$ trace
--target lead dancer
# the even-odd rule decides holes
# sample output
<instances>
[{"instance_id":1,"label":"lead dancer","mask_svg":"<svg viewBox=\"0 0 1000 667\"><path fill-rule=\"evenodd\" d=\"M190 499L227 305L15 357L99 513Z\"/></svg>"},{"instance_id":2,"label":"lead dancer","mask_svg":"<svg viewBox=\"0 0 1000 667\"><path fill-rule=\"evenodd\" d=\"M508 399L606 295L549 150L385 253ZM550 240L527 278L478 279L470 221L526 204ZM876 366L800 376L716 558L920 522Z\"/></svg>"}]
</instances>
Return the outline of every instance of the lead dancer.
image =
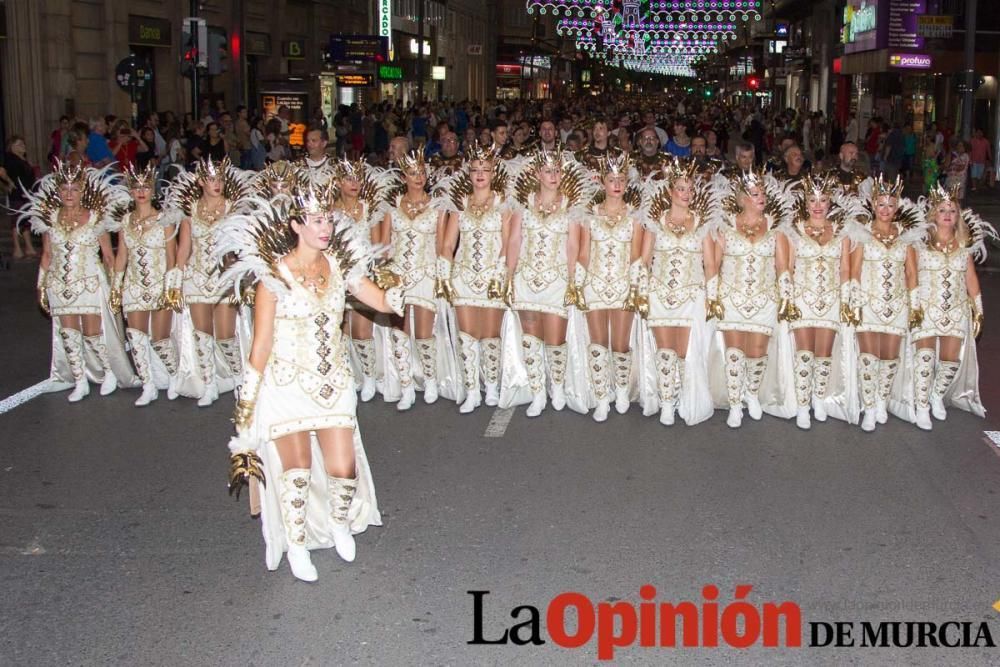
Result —
<instances>
[{"instance_id":1,"label":"lead dancer","mask_svg":"<svg viewBox=\"0 0 1000 667\"><path fill-rule=\"evenodd\" d=\"M383 293L365 276L370 250L357 242L349 217L333 213L333 188L309 188L257 205L252 213L235 217L220 225L215 260L220 261L230 252L237 258L222 280L239 282L251 271L257 279L253 340L234 417L238 436L231 441L231 491L252 476L266 483L262 501L262 517L267 569L276 570L286 550L292 574L302 581L315 581L319 576L310 556L311 549L334 547L342 559L351 563L357 554L353 535L381 522L371 474L357 424L354 380L346 352L346 340L341 331L347 292L379 312L403 312L402 294L396 288Z\"/></svg>"}]
</instances>

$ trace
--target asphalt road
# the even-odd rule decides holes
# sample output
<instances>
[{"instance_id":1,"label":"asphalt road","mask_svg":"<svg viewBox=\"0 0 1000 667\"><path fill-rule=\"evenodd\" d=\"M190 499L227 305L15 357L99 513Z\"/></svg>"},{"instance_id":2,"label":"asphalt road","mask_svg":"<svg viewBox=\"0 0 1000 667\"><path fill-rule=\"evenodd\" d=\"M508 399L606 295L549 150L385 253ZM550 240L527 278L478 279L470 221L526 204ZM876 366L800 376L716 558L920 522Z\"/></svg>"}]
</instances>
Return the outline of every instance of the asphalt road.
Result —
<instances>
[{"instance_id":1,"label":"asphalt road","mask_svg":"<svg viewBox=\"0 0 1000 667\"><path fill-rule=\"evenodd\" d=\"M987 421L953 410L947 424L928 434L894 419L873 436L833 421L804 434L791 423L767 418L733 433L720 413L703 426L666 428L634 411L599 425L584 417L549 410L533 421L516 412L502 437L484 438L493 409L461 417L452 403L417 407L403 417L381 402L361 406L360 419L385 524L358 537L358 560L346 565L330 550L314 554L321 580L309 586L293 579L285 564L275 573L265 571L259 523L225 493L230 400L200 410L191 402L161 399L147 409L134 409L135 390L69 405L62 394L40 396L0 417L0 665L286 665L585 664L597 662L596 639L573 651L555 646L545 628L545 608L560 592L579 591L594 601L639 601L640 586L652 584L659 602L701 601L704 584L718 585L720 610L733 601L737 584L753 585L747 600L759 610L765 602L795 601L804 623L838 621L989 621L995 643L1000 641L1000 614L990 607L1000 596L1000 451L983 437L1000 410L1000 384L992 370L999 356L1000 275L984 276L988 328L980 345ZM614 653L617 662L651 664L997 664L998 649L767 648L625 648ZM31 302L34 280L31 264L0 273L0 399L31 385L47 375L50 328ZM473 645L472 590L485 590L483 634L493 640L514 623L510 611L522 604L540 609L543 646Z\"/></svg>"}]
</instances>

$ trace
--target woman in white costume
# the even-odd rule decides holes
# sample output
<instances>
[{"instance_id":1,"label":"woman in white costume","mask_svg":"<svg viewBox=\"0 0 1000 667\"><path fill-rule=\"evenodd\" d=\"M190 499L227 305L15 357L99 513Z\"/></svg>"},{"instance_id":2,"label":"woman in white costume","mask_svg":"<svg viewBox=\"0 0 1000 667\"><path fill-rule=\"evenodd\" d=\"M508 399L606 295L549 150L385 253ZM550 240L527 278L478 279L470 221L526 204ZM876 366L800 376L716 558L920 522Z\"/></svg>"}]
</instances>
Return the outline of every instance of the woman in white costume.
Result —
<instances>
[{"instance_id":1,"label":"woman in white costume","mask_svg":"<svg viewBox=\"0 0 1000 667\"><path fill-rule=\"evenodd\" d=\"M899 357L902 341L909 328L915 327L921 318L915 245L926 235L925 225L915 204L901 196L903 186L898 177L894 183L880 178L862 183L860 193L872 210L870 225L855 225L851 237L858 243L851 255L851 274L850 307L858 324L856 328L860 353L858 372L863 415L861 427L866 432L874 431L877 424L884 424L888 418L888 400L899 365Z\"/></svg>"},{"instance_id":2,"label":"woman in white costume","mask_svg":"<svg viewBox=\"0 0 1000 667\"><path fill-rule=\"evenodd\" d=\"M799 316L789 323L795 339L794 378L797 410L796 425L803 429L811 429L811 414L820 422L826 421L827 415L824 404L833 366L833 353L836 336L842 327L842 303L849 302L850 258L851 244L846 227L865 215L857 198L842 194L839 182L833 177L807 176L798 183L796 216L786 235L790 243L790 262L794 287L794 313Z\"/></svg>"},{"instance_id":3,"label":"woman in white costume","mask_svg":"<svg viewBox=\"0 0 1000 667\"><path fill-rule=\"evenodd\" d=\"M435 283L437 275L439 213L431 204L431 198L426 189L428 175L422 151L411 151L396 162L400 173L402 193L395 196L384 216L381 226L380 243L392 249L386 269L399 277L407 308L403 319L394 321L390 332L394 362L399 376L401 395L396 408L402 412L411 408L415 400L415 391L411 361L410 333L411 329L419 356L424 379L424 402L430 404L438 399L436 371L436 342L433 336L433 329L436 307Z\"/></svg>"},{"instance_id":4,"label":"woman in white costume","mask_svg":"<svg viewBox=\"0 0 1000 667\"><path fill-rule=\"evenodd\" d=\"M586 312L590 341L587 358L591 388L596 402L592 418L598 422L606 421L609 411L613 382L616 412L624 415L630 406L629 385L632 363L630 344L631 331L636 311L646 307L639 294L645 294L645 272L640 259L643 237L643 229L637 209L638 199L638 173L633 169L628 153L615 150L597 159L599 172L593 176L599 178L603 189L603 201L592 206L591 211L581 222L579 233L579 257L574 278L583 285L582 292L577 291L576 306ZM635 199L630 204L625 198L630 186Z\"/></svg>"},{"instance_id":5,"label":"woman in white costume","mask_svg":"<svg viewBox=\"0 0 1000 667\"><path fill-rule=\"evenodd\" d=\"M560 411L567 404L564 383L567 364L566 340L568 305L573 304L582 287L585 274L577 271L580 230L578 223L598 189L584 166L563 152L538 149L519 168L508 201L517 210L512 219L508 253L508 278L503 289L505 300L517 312L522 330L522 352L532 399L526 413L530 417L539 416L547 404L546 374L549 381L553 408Z\"/></svg>"},{"instance_id":6,"label":"woman in white costume","mask_svg":"<svg viewBox=\"0 0 1000 667\"><path fill-rule=\"evenodd\" d=\"M996 230L969 209L960 210L958 188L945 189L938 185L930 193L925 202L927 220L930 224L928 240L917 247L918 280L923 314L922 322L912 335L916 348L913 364L915 421L918 428L932 430L931 414L936 420L944 420L947 415L945 400L953 397L949 394L963 361L967 366L974 364L974 350L962 348L974 346L983 322L983 301L975 266L975 260L984 261L986 256L985 236L996 238ZM959 387L956 404L981 416L985 414L979 399L977 382L971 382L971 386ZM978 368L970 368L966 376L978 378Z\"/></svg>"},{"instance_id":7,"label":"woman in white costume","mask_svg":"<svg viewBox=\"0 0 1000 667\"><path fill-rule=\"evenodd\" d=\"M236 332L239 296L234 293L232 282L221 280L219 267L213 259L214 228L219 221L234 213L249 190L247 175L242 174L225 159L219 163L206 159L197 163L194 173L183 172L168 192L167 207L181 210L184 214L178 237L177 266L183 271L183 298L188 307L194 330L194 353L202 391L198 397L198 407L207 407L219 398L216 367L216 347L220 350L237 385L242 373L242 358Z\"/></svg>"},{"instance_id":8,"label":"woman in white costume","mask_svg":"<svg viewBox=\"0 0 1000 667\"><path fill-rule=\"evenodd\" d=\"M370 251L379 241L382 214L379 206L385 199L394 179L392 173L380 168L368 165L362 160L352 162L345 159L331 166L337 194L333 209L350 220L352 233L357 236L357 242ZM374 323L375 313L353 298L349 298L346 307L350 313L344 324L345 333L349 336L360 363L360 397L362 401L369 401L374 397L376 390L376 356L374 338ZM381 274L376 274L376 280L380 287L386 287L381 281Z\"/></svg>"},{"instance_id":9,"label":"woman in white costume","mask_svg":"<svg viewBox=\"0 0 1000 667\"><path fill-rule=\"evenodd\" d=\"M333 188L307 188L255 205L253 212L228 219L219 227L215 261L232 252L237 259L222 279L238 281L249 272L257 278L253 340L234 417L238 436L231 441L231 490L252 476L265 483L262 501L262 520L268 570L276 569L285 550L293 576L305 581L315 581L318 575L309 550L333 546L344 561L353 561L357 550L353 536L371 525L381 525L372 479L357 425L355 383L346 352L347 339L341 332L347 292L380 312L402 312L402 297L398 290L383 292L364 276L369 258L367 249L356 243L349 217L332 214Z\"/></svg>"},{"instance_id":10,"label":"woman in white costume","mask_svg":"<svg viewBox=\"0 0 1000 667\"><path fill-rule=\"evenodd\" d=\"M109 209L128 204L128 190L114 183L114 173L58 162L55 171L41 179L35 192L25 193L27 202L21 210L20 222L30 221L32 231L42 236L43 248L37 284L41 306L53 316L53 338L52 382L55 388L74 387L68 398L70 402L80 401L89 394L89 379L101 383L100 395L109 395L120 385L133 386L135 378L125 352L121 329L109 309L110 290L107 276L115 259L105 219Z\"/></svg>"},{"instance_id":11,"label":"woman in white costume","mask_svg":"<svg viewBox=\"0 0 1000 667\"><path fill-rule=\"evenodd\" d=\"M698 175L698 163L674 158L663 170L663 179L647 181L643 208L647 228L643 239L642 258L648 272L648 290L649 312L647 321L656 342L655 360L661 424L672 426L685 383L688 353L692 349L703 349L708 341L691 339L693 329L696 336L706 337L706 280L716 285L718 272L708 215L714 203L710 184ZM711 400L705 391L701 401L703 409L694 414L682 414L689 426L712 412ZM698 361L695 371L704 377L708 368ZM707 390L707 376L699 384Z\"/></svg>"},{"instance_id":12,"label":"woman in white costume","mask_svg":"<svg viewBox=\"0 0 1000 667\"><path fill-rule=\"evenodd\" d=\"M155 168L150 165L140 173L127 168L124 173L125 181L132 198L131 210L124 211L117 225L119 242L115 259L111 304L113 312L123 311L128 325L126 332L137 374L142 384L142 394L135 402L135 406L145 406L158 398L158 389L154 377L154 352L162 364L172 384L177 371L177 355L171 335L173 307L180 308L181 271L176 268L176 250L177 216L154 207L153 198L156 183ZM173 387L168 387L169 397L176 398Z\"/></svg>"},{"instance_id":13,"label":"woman in white costume","mask_svg":"<svg viewBox=\"0 0 1000 667\"><path fill-rule=\"evenodd\" d=\"M792 283L788 268L788 241L780 229L786 224L790 209L787 200L787 191L771 176L758 171L748 171L717 182L722 189L722 220L717 229L715 257L719 270L717 287L714 280L709 281L707 290L711 313L719 316L718 329L722 332L725 349L724 363L729 414L726 425L737 429L742 423L744 402L751 418L758 421L763 414L758 394L768 363L768 346L779 317L779 304L786 314L792 298Z\"/></svg>"},{"instance_id":14,"label":"woman in white costume","mask_svg":"<svg viewBox=\"0 0 1000 667\"><path fill-rule=\"evenodd\" d=\"M500 331L505 305L496 286L503 284L507 273L506 247L509 239L512 214L504 205L508 176L505 166L498 156L494 146L484 147L477 144L467 150L462 168L441 185L440 209L449 211L443 239L438 275L442 292L455 307L459 332L460 354L466 398L460 407L461 414L470 413L481 404L481 376L486 388L486 406L497 406L499 399L501 348Z\"/></svg>"}]
</instances>

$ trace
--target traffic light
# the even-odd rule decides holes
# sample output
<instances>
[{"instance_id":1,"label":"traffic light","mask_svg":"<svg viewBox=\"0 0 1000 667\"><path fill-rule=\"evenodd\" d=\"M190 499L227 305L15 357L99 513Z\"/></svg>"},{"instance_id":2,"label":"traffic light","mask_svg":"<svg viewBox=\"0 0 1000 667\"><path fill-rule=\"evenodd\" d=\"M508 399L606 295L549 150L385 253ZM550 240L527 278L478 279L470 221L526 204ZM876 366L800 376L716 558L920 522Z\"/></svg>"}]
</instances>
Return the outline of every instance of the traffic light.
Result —
<instances>
[{"instance_id":1,"label":"traffic light","mask_svg":"<svg viewBox=\"0 0 1000 667\"><path fill-rule=\"evenodd\" d=\"M207 73L211 76L218 75L228 70L229 55L228 46L228 36L223 32L217 32L213 30L208 36L208 58Z\"/></svg>"},{"instance_id":2,"label":"traffic light","mask_svg":"<svg viewBox=\"0 0 1000 667\"><path fill-rule=\"evenodd\" d=\"M189 77L193 74L195 67L208 67L208 33L205 19L185 18L182 24L181 47L181 71L182 75ZM194 29L192 33L192 23Z\"/></svg>"},{"instance_id":3,"label":"traffic light","mask_svg":"<svg viewBox=\"0 0 1000 667\"><path fill-rule=\"evenodd\" d=\"M758 76L754 75L748 75L746 81L746 85L748 90L754 91L758 91L761 86L761 80Z\"/></svg>"}]
</instances>

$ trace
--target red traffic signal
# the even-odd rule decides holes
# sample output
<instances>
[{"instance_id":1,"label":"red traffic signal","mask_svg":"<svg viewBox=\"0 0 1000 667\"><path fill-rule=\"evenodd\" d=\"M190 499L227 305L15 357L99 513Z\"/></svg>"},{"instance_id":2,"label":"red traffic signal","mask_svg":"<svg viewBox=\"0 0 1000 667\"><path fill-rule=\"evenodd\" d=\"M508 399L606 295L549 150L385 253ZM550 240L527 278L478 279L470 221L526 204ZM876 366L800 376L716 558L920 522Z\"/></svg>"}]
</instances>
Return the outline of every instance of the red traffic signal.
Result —
<instances>
[{"instance_id":1,"label":"red traffic signal","mask_svg":"<svg viewBox=\"0 0 1000 667\"><path fill-rule=\"evenodd\" d=\"M746 79L746 87L750 90L756 91L760 89L761 84L761 80L758 76L754 75L749 75Z\"/></svg>"}]
</instances>

